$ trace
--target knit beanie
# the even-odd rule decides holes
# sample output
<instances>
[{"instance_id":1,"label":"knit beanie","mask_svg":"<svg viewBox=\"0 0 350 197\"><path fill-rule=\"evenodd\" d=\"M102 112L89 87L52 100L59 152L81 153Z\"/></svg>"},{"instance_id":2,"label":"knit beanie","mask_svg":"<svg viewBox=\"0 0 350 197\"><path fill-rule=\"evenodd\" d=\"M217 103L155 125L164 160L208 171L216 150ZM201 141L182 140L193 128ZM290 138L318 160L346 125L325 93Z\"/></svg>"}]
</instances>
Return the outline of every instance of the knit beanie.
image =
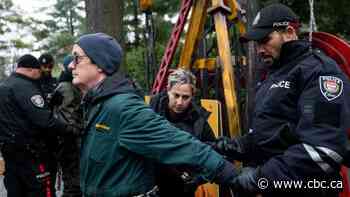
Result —
<instances>
[{"instance_id":1,"label":"knit beanie","mask_svg":"<svg viewBox=\"0 0 350 197\"><path fill-rule=\"evenodd\" d=\"M106 34L102 33L97 33L93 34L89 34L81 36L77 42L77 44L83 49L86 54L92 61L95 64L104 71L107 75L111 75L116 72L117 72L122 61L122 49L118 42L112 37Z\"/></svg>"}]
</instances>

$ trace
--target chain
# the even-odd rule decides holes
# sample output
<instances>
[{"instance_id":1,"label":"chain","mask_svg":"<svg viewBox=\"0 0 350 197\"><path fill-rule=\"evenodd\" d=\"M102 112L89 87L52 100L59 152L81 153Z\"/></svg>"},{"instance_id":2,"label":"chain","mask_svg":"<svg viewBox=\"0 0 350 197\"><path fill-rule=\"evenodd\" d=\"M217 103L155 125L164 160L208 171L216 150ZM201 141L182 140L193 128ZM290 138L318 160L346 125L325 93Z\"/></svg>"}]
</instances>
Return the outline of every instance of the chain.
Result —
<instances>
[{"instance_id":1,"label":"chain","mask_svg":"<svg viewBox=\"0 0 350 197\"><path fill-rule=\"evenodd\" d=\"M315 18L314 13L314 0L309 0L310 12L310 16L309 31L309 41L312 42L312 32L313 32L317 31L317 27Z\"/></svg>"}]
</instances>

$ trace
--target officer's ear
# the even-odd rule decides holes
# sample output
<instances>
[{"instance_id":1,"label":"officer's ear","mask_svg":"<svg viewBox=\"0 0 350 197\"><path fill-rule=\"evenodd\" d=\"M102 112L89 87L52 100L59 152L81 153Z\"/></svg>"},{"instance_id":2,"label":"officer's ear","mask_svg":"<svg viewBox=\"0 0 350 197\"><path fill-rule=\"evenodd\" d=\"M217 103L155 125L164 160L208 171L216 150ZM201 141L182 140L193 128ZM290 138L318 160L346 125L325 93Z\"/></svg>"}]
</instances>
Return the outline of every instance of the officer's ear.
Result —
<instances>
[{"instance_id":1,"label":"officer's ear","mask_svg":"<svg viewBox=\"0 0 350 197\"><path fill-rule=\"evenodd\" d=\"M100 73L103 73L103 70L100 68L99 68L96 70Z\"/></svg>"},{"instance_id":2,"label":"officer's ear","mask_svg":"<svg viewBox=\"0 0 350 197\"><path fill-rule=\"evenodd\" d=\"M289 25L290 26L287 26L285 30L282 31L282 36L284 41L286 42L294 40L297 40L298 39L296 31L294 27Z\"/></svg>"}]
</instances>

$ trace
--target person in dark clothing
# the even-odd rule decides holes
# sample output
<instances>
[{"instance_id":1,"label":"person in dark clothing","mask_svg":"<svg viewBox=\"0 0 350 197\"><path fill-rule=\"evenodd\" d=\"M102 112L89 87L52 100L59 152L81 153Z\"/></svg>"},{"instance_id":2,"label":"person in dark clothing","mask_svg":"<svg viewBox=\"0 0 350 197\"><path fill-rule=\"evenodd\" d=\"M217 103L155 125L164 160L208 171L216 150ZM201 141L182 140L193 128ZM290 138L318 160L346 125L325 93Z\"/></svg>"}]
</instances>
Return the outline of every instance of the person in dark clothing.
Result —
<instances>
[{"instance_id":1,"label":"person in dark clothing","mask_svg":"<svg viewBox=\"0 0 350 197\"><path fill-rule=\"evenodd\" d=\"M233 139L221 138L215 145L218 151L235 159L245 161L249 164L236 179L234 186L235 192L261 193L265 196L337 196L341 188L332 186L331 183L341 183L341 178L339 174L341 164L346 153L346 146L347 142L346 131L349 127L350 117L349 106L350 82L334 61L318 50L311 50L309 41L299 39L297 34L299 26L298 18L292 10L283 4L273 4L264 8L257 14L252 27L241 39L243 42L252 40L257 42L257 52L269 69L268 77L260 86L256 94L256 104L250 131L246 135ZM277 181L287 181L291 184L295 181L301 182L301 187L276 186ZM322 182L324 187L314 187L309 181Z\"/></svg>"},{"instance_id":2,"label":"person in dark clothing","mask_svg":"<svg viewBox=\"0 0 350 197\"><path fill-rule=\"evenodd\" d=\"M15 72L0 84L0 135L1 151L5 161L5 174L4 183L7 190L8 197L17 197L21 196L32 197L51 197L55 195L52 176L49 171L50 166L49 159L51 154L47 148L47 136L55 136L60 134L73 133L78 135L78 131L73 125L65 124L54 117L52 113L49 109L41 91L39 80L41 76L41 72L38 60L31 55L24 55L18 59L17 67Z\"/></svg>"},{"instance_id":3,"label":"person in dark clothing","mask_svg":"<svg viewBox=\"0 0 350 197\"><path fill-rule=\"evenodd\" d=\"M57 86L57 79L52 76L52 70L54 66L54 59L52 55L48 53L44 53L38 58L42 75L40 79L41 88L43 92L44 98L49 104L49 106L52 110L52 100L51 102L52 95ZM52 158L50 160L51 163L50 167L50 171L52 175L54 183L56 183L56 175L58 171L58 161L57 154L59 147L59 137L57 136L49 136L51 137L46 140L50 143L48 143L48 147L51 153Z\"/></svg>"},{"instance_id":4,"label":"person in dark clothing","mask_svg":"<svg viewBox=\"0 0 350 197\"><path fill-rule=\"evenodd\" d=\"M143 98L139 96L130 82L119 70L122 59L122 50L118 42L112 37L103 33L82 35L73 47L74 62L70 66L73 76L73 84L83 92L84 130L82 141L80 163L81 187L84 197L101 196L126 197L139 196L155 197L159 188L155 185L154 168L154 162L166 164L182 164L200 167L199 171L202 178L208 181L230 185L236 174L234 166L225 160L208 145L202 143L192 135L173 126L163 117L155 113L150 107L145 105Z\"/></svg>"},{"instance_id":5,"label":"person in dark clothing","mask_svg":"<svg viewBox=\"0 0 350 197\"><path fill-rule=\"evenodd\" d=\"M73 78L72 73L68 66L72 61L73 57L69 55L65 57L63 63L64 69L61 74L59 78L59 83L53 95L53 99L57 97L62 97L60 104L54 107L54 112L57 117L64 122L68 124L74 124L78 128L82 128L82 120L83 122L82 111L80 107L81 95L79 89L72 85L72 80ZM70 135L66 135L61 137L61 141L59 150L58 155L59 160L58 161L60 166L62 170L62 177L64 185L63 197L78 197L82 196L80 189L79 168L80 140L79 136Z\"/></svg>"},{"instance_id":6,"label":"person in dark clothing","mask_svg":"<svg viewBox=\"0 0 350 197\"><path fill-rule=\"evenodd\" d=\"M40 68L42 72L41 83L41 87L44 93L45 97L46 98L50 97L50 96L56 88L58 84L57 81L57 79L52 76L52 70L54 66L54 59L52 55L47 53L43 53L39 58Z\"/></svg>"},{"instance_id":7,"label":"person in dark clothing","mask_svg":"<svg viewBox=\"0 0 350 197\"><path fill-rule=\"evenodd\" d=\"M167 90L153 96L150 102L150 106L154 111L163 116L176 127L181 129L191 134L201 141L205 142L210 141L215 141L215 136L207 121L210 113L200 106L195 103L193 99L196 89L195 83L197 79L190 72L182 69L177 69L169 75ZM195 191L199 184L193 174L194 169L187 166L179 165L181 166L160 165L157 169L156 180L160 190L159 192L161 197L175 197L179 196L186 197L194 197Z\"/></svg>"}]
</instances>

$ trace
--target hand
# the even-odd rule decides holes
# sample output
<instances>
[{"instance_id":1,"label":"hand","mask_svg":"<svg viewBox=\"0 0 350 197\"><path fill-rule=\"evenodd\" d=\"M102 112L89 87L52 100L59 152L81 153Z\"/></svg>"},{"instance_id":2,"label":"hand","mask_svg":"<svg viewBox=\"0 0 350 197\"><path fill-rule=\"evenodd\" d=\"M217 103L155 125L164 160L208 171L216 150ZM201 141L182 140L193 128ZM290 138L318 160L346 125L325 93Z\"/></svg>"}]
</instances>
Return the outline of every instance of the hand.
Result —
<instances>
[{"instance_id":1,"label":"hand","mask_svg":"<svg viewBox=\"0 0 350 197\"><path fill-rule=\"evenodd\" d=\"M258 189L257 184L257 176L258 168L248 167L244 167L246 168L243 168L240 174L232 180L230 186L234 193L245 194L257 193Z\"/></svg>"},{"instance_id":2,"label":"hand","mask_svg":"<svg viewBox=\"0 0 350 197\"><path fill-rule=\"evenodd\" d=\"M58 106L62 104L63 100L64 99L62 94L60 93L62 92L60 92L56 90L56 92L55 90L52 94L48 94L47 99L50 107Z\"/></svg>"},{"instance_id":3,"label":"hand","mask_svg":"<svg viewBox=\"0 0 350 197\"><path fill-rule=\"evenodd\" d=\"M4 175L5 173L5 162L3 157L1 155L0 160L0 175Z\"/></svg>"},{"instance_id":4,"label":"hand","mask_svg":"<svg viewBox=\"0 0 350 197\"><path fill-rule=\"evenodd\" d=\"M65 129L67 134L70 134L76 136L81 136L83 133L84 128L83 130L83 128L75 124L67 124L66 128Z\"/></svg>"},{"instance_id":5,"label":"hand","mask_svg":"<svg viewBox=\"0 0 350 197\"><path fill-rule=\"evenodd\" d=\"M207 143L210 144L213 148L215 150L219 153L228 157L235 160L242 160L244 156L244 152L241 144L238 138L231 139L227 137L221 137L218 139L214 142L215 143L211 142Z\"/></svg>"}]
</instances>

